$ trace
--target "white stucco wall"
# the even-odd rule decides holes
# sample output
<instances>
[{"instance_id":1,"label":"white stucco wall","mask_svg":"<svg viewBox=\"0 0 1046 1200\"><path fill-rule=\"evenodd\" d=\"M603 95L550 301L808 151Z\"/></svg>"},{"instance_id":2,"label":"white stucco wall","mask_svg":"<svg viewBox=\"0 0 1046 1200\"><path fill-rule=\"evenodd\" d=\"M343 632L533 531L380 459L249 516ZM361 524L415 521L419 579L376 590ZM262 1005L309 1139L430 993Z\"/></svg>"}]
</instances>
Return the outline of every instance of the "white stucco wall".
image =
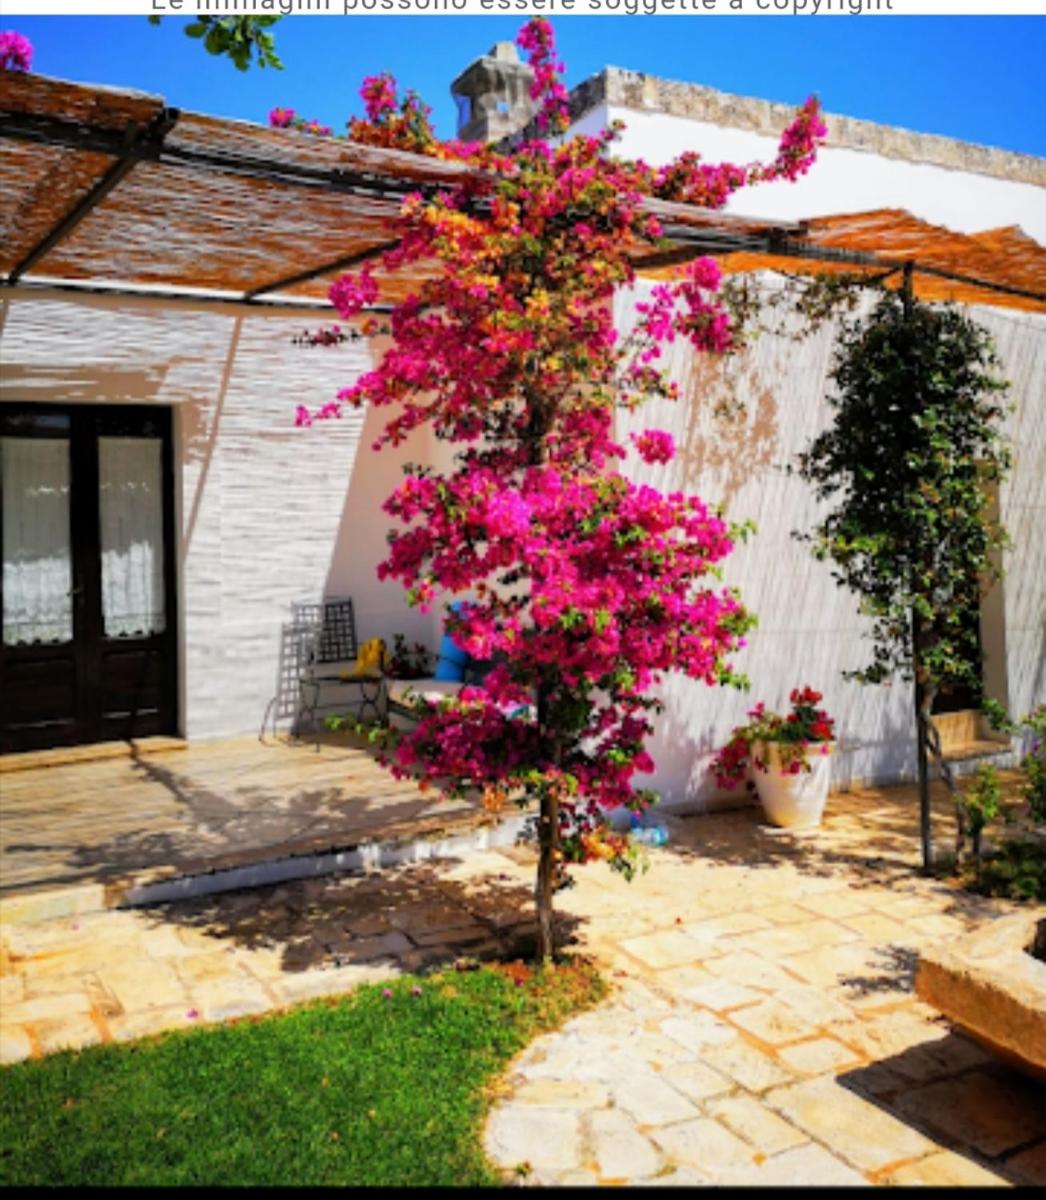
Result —
<instances>
[{"instance_id":1,"label":"white stucco wall","mask_svg":"<svg viewBox=\"0 0 1046 1200\"><path fill-rule=\"evenodd\" d=\"M757 699L780 712L791 689L808 683L824 693L826 705L837 721L840 742L832 763L832 787L842 789L858 781L886 782L911 777L915 768L911 688L899 681L872 688L844 681L842 672L867 665L867 619L858 614L856 600L833 583L828 564L817 562L791 531L811 528L821 510L809 486L783 469L832 418L827 402L835 328L828 326L800 342L763 334L742 357L722 365L696 360L680 342L673 345L665 361L681 388L680 403L659 402L618 418L619 438L645 428L670 429L680 450L675 462L651 467L632 459L627 469L637 481L698 494L709 504L724 503L730 520L754 519L758 534L736 548L724 565L724 583L735 586L760 622L735 662L752 680L750 694L670 677L661 692L667 706L650 749L659 769L650 781L668 805L699 808L722 799L706 769L714 753ZM1046 423L1046 319L979 307L971 312L994 336L1013 407L1005 427L1015 451L1015 470L1000 492L1001 515L1016 543L1004 561L1005 662L992 665L1000 699L1021 714L1046 697ZM619 295L614 315L623 331L635 320L634 301L650 288L642 282L634 295ZM716 405L725 400L743 406L737 416L717 417Z\"/></svg>"},{"instance_id":2,"label":"white stucco wall","mask_svg":"<svg viewBox=\"0 0 1046 1200\"><path fill-rule=\"evenodd\" d=\"M915 770L910 689L897 683L874 689L844 682L841 671L863 665L862 632L866 627L852 599L833 585L827 565L817 563L790 531L812 525L818 511L806 485L781 469L831 418L825 400L833 334L831 327L800 343L766 336L725 375L711 368L697 368L678 345L671 357L673 373L683 386L684 402L622 417L619 432L648 427L672 429L683 452L671 467L634 467L635 478L696 492L710 503L725 501L732 519L754 518L760 531L749 544L738 548L726 568L726 581L737 586L761 622L737 664L752 677L753 691L746 696L672 677L663 688L667 706L651 749L659 768L652 781L669 804L698 807L721 800L706 770L713 753L756 699L784 707L791 688L808 682L823 691L843 737L833 764L833 787L910 777ZM995 336L1014 407L1006 426L1016 456L1014 473L1000 491L1001 514L1016 543L1005 559L1006 582L985 604L985 612L1002 610L985 644L989 656L1002 628L1006 656L985 662L987 688L1017 714L1046 699L1046 461L1046 320L1000 309L978 308L972 312ZM904 209L921 219L967 233L1014 225L1046 244L1046 190L1030 183L829 144L803 179L748 188L732 198L725 211L781 221L886 208ZM603 103L578 120L573 129L593 135L614 119L626 124L615 152L659 165L685 150L698 151L707 162L770 161L776 150L776 137L706 121ZM746 416L725 426L711 414L717 397L744 401ZM630 327L635 296L619 296L615 312L620 328Z\"/></svg>"},{"instance_id":3,"label":"white stucco wall","mask_svg":"<svg viewBox=\"0 0 1046 1200\"><path fill-rule=\"evenodd\" d=\"M1014 542L1013 549L1004 555L1002 591L1006 641L1005 678L1000 678L994 664L986 663L986 680L991 687L997 678L1000 698L1008 697L1010 712L1022 715L1046 700L1046 319L977 307L971 313L992 333L1002 365L1002 373L1012 384L1007 398L1012 407L1006 426L1014 457L1014 471L1000 489L1000 514Z\"/></svg>"},{"instance_id":4,"label":"white stucco wall","mask_svg":"<svg viewBox=\"0 0 1046 1200\"><path fill-rule=\"evenodd\" d=\"M832 145L820 149L815 167L795 183L783 181L747 188L730 199L725 212L783 221L888 208L904 209L921 219L967 234L1016 224L1041 243L1046 243L1046 195L1040 186ZM592 134L612 120L622 120L627 125L615 151L625 158L641 158L653 165L661 165L685 150L698 151L707 162L766 162L776 154L776 139L753 132L661 113L650 113L614 106L600 105L576 123L575 130Z\"/></svg>"},{"instance_id":5,"label":"white stucco wall","mask_svg":"<svg viewBox=\"0 0 1046 1200\"><path fill-rule=\"evenodd\" d=\"M238 309L231 306L23 291L8 295L0 309L0 400L171 405L174 415L182 732L191 739L256 731L276 684L280 625L289 618L291 601L347 594L355 598L359 638L402 632L433 644L434 618L407 609L399 584L379 584L375 575L389 525L379 506L399 477L399 462L426 458L428 441L424 432L396 451L370 452L379 425L375 414L357 414L302 430L294 427L295 405L318 406L371 364L371 350L362 341L333 349L295 348L290 339L304 328L322 323L316 313Z\"/></svg>"}]
</instances>

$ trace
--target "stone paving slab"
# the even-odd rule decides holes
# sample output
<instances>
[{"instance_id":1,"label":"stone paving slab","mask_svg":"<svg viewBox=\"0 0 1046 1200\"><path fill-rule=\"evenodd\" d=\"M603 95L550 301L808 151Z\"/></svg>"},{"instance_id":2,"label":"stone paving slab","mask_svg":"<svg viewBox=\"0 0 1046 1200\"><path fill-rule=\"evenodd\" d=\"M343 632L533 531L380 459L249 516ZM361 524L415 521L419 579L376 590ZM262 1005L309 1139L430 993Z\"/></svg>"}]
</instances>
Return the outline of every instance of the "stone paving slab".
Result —
<instances>
[{"instance_id":1,"label":"stone paving slab","mask_svg":"<svg viewBox=\"0 0 1046 1200\"><path fill-rule=\"evenodd\" d=\"M0 924L0 1063L10 1063L63 1048L126 1040L175 1029L259 1014L325 996L332 996L418 968L424 962L449 963L460 957L519 957L521 942L532 936L531 888L520 886L518 866L500 855L476 854L477 866L489 868L465 885L443 867L421 864L376 876L329 877L168 905Z\"/></svg>"},{"instance_id":2,"label":"stone paving slab","mask_svg":"<svg viewBox=\"0 0 1046 1200\"><path fill-rule=\"evenodd\" d=\"M825 824L813 837L766 836L753 809L670 821L672 842L649 853L652 869L629 885L599 864L577 872L577 886L556 897L561 942L598 962L613 986L608 1001L527 1047L501 1082L486 1131L487 1151L508 1177L539 1185L748 1186L1046 1184L1046 1093L949 1027L911 988L918 951L944 934L982 926L1016 909L918 876L914 797L903 790L833 797ZM312 880L142 910L68 914L28 925L13 920L0 925L0 1060L7 1061L269 1011L470 954L515 957L530 950L534 856L524 849L504 848L372 875Z\"/></svg>"},{"instance_id":3,"label":"stone paving slab","mask_svg":"<svg viewBox=\"0 0 1046 1200\"><path fill-rule=\"evenodd\" d=\"M519 1168L536 1148L523 1128L512 1134L512 1116L537 1072L546 1088L597 1075L606 1091L592 1094L580 1127L580 1168L590 1183L745 1186L1046 1184L1046 1093L949 1027L912 993L912 979L919 948L1013 912L1016 906L972 896L918 875L914 797L900 790L833 798L825 826L813 836L765 838L751 810L671 822L672 843L649 854L654 868L629 886L601 867L586 870L559 902L563 913L584 918L575 927L575 944L598 959L618 987L604 1007L535 1042L513 1065L493 1114L499 1137L487 1149L508 1173ZM681 1053L667 1066L659 1046L643 1044L634 1016L646 1012ZM526 1177L544 1185L577 1181L579 1172L542 1169ZM870 830L866 815L870 802L878 815Z\"/></svg>"}]
</instances>

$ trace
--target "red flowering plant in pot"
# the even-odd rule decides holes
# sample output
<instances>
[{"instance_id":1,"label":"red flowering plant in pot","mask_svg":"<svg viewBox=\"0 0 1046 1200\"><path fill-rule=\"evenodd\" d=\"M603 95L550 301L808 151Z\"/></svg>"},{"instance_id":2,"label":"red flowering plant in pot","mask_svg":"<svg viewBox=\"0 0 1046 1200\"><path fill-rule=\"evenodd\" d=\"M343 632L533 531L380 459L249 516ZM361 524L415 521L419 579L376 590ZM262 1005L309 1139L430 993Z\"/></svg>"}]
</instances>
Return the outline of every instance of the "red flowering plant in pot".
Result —
<instances>
[{"instance_id":1,"label":"red flowering plant in pot","mask_svg":"<svg viewBox=\"0 0 1046 1200\"><path fill-rule=\"evenodd\" d=\"M748 712L749 723L734 728L729 741L717 754L710 767L718 786L731 790L742 784L757 790L767 817L775 825L792 828L812 827L820 823L827 794L830 774L828 757L834 747L834 720L819 706L822 694L806 686L790 693L791 711L784 716L767 711L762 701Z\"/></svg>"},{"instance_id":2,"label":"red flowering plant in pot","mask_svg":"<svg viewBox=\"0 0 1046 1200\"><path fill-rule=\"evenodd\" d=\"M430 675L434 665L434 656L426 645L420 642L409 643L403 633L395 633L393 641L393 648L386 654L385 669L387 676L395 679L408 680L424 678Z\"/></svg>"}]
</instances>

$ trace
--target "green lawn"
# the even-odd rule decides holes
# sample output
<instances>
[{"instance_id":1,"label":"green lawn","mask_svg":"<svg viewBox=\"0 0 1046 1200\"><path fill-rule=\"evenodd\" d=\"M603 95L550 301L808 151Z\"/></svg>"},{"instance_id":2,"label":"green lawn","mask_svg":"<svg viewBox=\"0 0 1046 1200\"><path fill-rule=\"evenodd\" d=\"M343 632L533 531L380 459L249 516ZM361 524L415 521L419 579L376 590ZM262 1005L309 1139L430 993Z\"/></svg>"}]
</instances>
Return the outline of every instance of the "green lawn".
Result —
<instances>
[{"instance_id":1,"label":"green lawn","mask_svg":"<svg viewBox=\"0 0 1046 1200\"><path fill-rule=\"evenodd\" d=\"M599 998L603 985L592 969L575 963L531 975L525 968L488 968L398 979L387 987L367 986L336 1002L319 1002L274 1016L159 1036L128 1045L101 1046L10 1066L0 1073L0 1182L4 1185L479 1185L499 1182L481 1151L480 1136L488 1085L529 1039Z\"/></svg>"}]
</instances>

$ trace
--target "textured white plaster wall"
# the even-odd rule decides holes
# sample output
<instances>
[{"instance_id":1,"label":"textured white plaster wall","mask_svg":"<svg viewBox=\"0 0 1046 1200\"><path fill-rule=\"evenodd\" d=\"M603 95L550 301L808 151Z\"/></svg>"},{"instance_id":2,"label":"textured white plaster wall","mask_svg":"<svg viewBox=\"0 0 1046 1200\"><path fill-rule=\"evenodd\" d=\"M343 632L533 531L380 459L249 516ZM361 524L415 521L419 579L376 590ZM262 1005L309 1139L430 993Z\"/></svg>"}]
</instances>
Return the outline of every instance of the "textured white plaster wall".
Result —
<instances>
[{"instance_id":1,"label":"textured white plaster wall","mask_svg":"<svg viewBox=\"0 0 1046 1200\"><path fill-rule=\"evenodd\" d=\"M372 363L366 343L351 343L333 350L294 348L290 338L316 320L316 315L283 311L248 313L226 306L32 292L24 290L4 300L0 350L0 399L65 403L146 403L172 406L174 413L183 732L193 739L256 731L276 683L280 625L289 618L291 601L338 593L355 597L359 637L388 636L397 629L432 643L433 619L407 609L399 585L380 585L374 575L389 524L379 506L396 481L399 461L426 458L426 435L394 451L370 452L377 426L372 415L354 414L304 430L293 427L295 405L320 405Z\"/></svg>"},{"instance_id":2,"label":"textured white plaster wall","mask_svg":"<svg viewBox=\"0 0 1046 1200\"><path fill-rule=\"evenodd\" d=\"M783 181L745 189L732 198L725 211L777 220L798 220L816 216L859 212L882 208L903 208L919 218L966 233L1019 224L1027 234L1046 244L1046 196L1042 187L934 165L889 158L869 152L830 146L822 149L812 170L795 183ZM626 157L641 158L657 166L686 150L697 150L708 162L770 161L776 151L776 139L756 133L660 113L645 113L613 106L599 108L578 123L577 128L592 133L608 120L621 119L627 124L617 152Z\"/></svg>"},{"instance_id":3,"label":"textured white plaster wall","mask_svg":"<svg viewBox=\"0 0 1046 1200\"><path fill-rule=\"evenodd\" d=\"M1003 556L1004 577L1002 585L1006 645L1005 676L1000 685L1012 713L1022 714L1046 700L1046 318L1008 313L977 306L971 314L992 333L1002 365L1002 373L1012 384L1007 400L1014 407L1006 423L1014 457L1014 470L1000 490L1000 514L1013 540L1014 548Z\"/></svg>"},{"instance_id":4,"label":"textured white plaster wall","mask_svg":"<svg viewBox=\"0 0 1046 1200\"><path fill-rule=\"evenodd\" d=\"M721 798L706 770L713 753L757 698L776 710L786 706L790 689L808 683L824 693L827 706L837 719L841 742L832 764L832 787L841 788L856 780L890 781L911 776L914 769L910 689L899 682L874 688L846 682L840 673L866 664L865 622L853 598L834 584L827 564L820 563L790 534L814 524L820 509L807 485L784 469L831 418L827 402L834 330L830 325L800 342L765 334L742 356L724 366L696 360L677 342L665 359L683 391L680 403L662 402L618 418L619 437L644 428L668 428L675 437L680 451L674 463L650 467L632 457L627 469L636 480L700 495L710 505L724 503L730 520L755 519L759 533L733 551L725 565L725 583L737 587L760 622L735 664L752 678L748 695L670 676L662 690L666 706L651 749L659 768L651 781L669 805L699 808ZM1011 710L1022 712L1046 697L1046 568L1043 532L1046 522L1046 320L979 307L973 313L995 336L1004 374L1012 383L1007 433L1015 445L1015 471L1000 495L1002 516L1013 534L1016 549L1006 556L1004 587L1007 695ZM614 314L620 329L629 329L635 317L633 304L650 286L641 282L634 295L619 295ZM731 418L716 417L715 408L722 401L742 401L743 413Z\"/></svg>"}]
</instances>

